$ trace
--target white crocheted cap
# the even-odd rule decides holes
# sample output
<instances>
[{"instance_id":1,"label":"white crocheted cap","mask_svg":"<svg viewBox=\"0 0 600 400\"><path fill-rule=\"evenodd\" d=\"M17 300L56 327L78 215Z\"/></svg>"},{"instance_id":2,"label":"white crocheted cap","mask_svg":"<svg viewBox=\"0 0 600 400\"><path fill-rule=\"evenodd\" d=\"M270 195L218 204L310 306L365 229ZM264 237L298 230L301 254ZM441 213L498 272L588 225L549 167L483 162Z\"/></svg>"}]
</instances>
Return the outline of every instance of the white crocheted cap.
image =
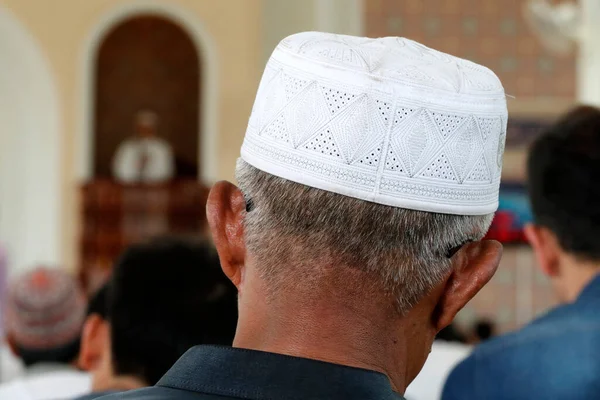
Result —
<instances>
[{"instance_id":1,"label":"white crocheted cap","mask_svg":"<svg viewBox=\"0 0 600 400\"><path fill-rule=\"evenodd\" d=\"M243 160L263 171L308 186L382 204L416 210L461 215L480 215L494 212L498 205L498 194L507 120L507 110L504 90L498 78L491 70L471 62L439 52L407 39L392 37L373 39L314 32L307 32L290 36L281 42L271 56L261 81L241 152Z\"/></svg>"}]
</instances>

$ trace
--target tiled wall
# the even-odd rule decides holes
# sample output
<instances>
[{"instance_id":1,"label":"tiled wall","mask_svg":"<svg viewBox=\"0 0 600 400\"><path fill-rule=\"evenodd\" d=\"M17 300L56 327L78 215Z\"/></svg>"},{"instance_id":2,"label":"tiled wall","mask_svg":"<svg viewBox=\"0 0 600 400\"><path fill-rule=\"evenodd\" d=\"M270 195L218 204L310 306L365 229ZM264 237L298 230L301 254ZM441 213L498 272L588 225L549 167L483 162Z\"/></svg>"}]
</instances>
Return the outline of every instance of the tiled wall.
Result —
<instances>
[{"instance_id":1,"label":"tiled wall","mask_svg":"<svg viewBox=\"0 0 600 400\"><path fill-rule=\"evenodd\" d=\"M569 101L575 99L575 56L554 56L546 51L531 32L523 16L523 10L526 0L364 0L366 34L371 37L392 36L404 36L440 50L475 61L489 67L500 76L507 93L521 99L544 100L543 104L550 104L555 100ZM491 317L497 322L501 331L510 330L522 325L555 304L554 294L548 281L536 268L532 252L528 246L505 247L503 260L495 277L463 311L456 322L464 326L470 326L477 317Z\"/></svg>"},{"instance_id":2,"label":"tiled wall","mask_svg":"<svg viewBox=\"0 0 600 400\"><path fill-rule=\"evenodd\" d=\"M544 97L573 98L575 94L575 58L571 56L553 56L544 49L526 24L522 11L527 0L365 0L365 26L367 35L372 37L389 36L403 36L420 42L436 49L469 59L482 64L497 72L503 82L508 94L521 98Z\"/></svg>"}]
</instances>

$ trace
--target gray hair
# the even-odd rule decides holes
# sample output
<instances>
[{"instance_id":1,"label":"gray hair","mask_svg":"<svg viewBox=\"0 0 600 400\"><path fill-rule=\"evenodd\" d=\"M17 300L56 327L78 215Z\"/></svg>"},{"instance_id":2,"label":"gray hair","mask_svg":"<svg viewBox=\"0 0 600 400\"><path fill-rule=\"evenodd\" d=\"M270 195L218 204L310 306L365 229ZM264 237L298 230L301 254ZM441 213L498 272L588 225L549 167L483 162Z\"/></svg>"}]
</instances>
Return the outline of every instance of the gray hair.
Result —
<instances>
[{"instance_id":1,"label":"gray hair","mask_svg":"<svg viewBox=\"0 0 600 400\"><path fill-rule=\"evenodd\" d=\"M449 273L451 266L448 251L471 240L480 240L489 228L493 215L471 216L440 214L405 209L368 202L292 182L261 171L240 159L237 164L236 175L240 188L253 210L245 215L246 247L256 260L257 265L271 292L288 285L317 280L326 269L348 267L372 275L382 288L394 296L400 312L405 312L411 308ZM347 279L343 284L347 286L362 283Z\"/></svg>"}]
</instances>

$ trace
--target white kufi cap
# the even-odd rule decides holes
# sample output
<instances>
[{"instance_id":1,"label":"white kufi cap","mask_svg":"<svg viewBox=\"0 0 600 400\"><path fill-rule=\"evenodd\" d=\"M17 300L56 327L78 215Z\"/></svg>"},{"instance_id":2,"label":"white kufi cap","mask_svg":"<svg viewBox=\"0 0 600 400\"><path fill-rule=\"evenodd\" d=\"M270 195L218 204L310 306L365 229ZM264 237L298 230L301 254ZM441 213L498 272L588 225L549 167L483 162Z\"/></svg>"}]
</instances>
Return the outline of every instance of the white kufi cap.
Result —
<instances>
[{"instance_id":1,"label":"white kufi cap","mask_svg":"<svg viewBox=\"0 0 600 400\"><path fill-rule=\"evenodd\" d=\"M283 40L273 52L262 78L240 155L246 162L267 173L308 186L372 202L415 210L462 215L480 215L494 212L498 205L498 194L507 121L507 110L504 90L497 76L490 70L474 63L433 50L408 39L392 37L372 39L313 32L295 34Z\"/></svg>"}]
</instances>

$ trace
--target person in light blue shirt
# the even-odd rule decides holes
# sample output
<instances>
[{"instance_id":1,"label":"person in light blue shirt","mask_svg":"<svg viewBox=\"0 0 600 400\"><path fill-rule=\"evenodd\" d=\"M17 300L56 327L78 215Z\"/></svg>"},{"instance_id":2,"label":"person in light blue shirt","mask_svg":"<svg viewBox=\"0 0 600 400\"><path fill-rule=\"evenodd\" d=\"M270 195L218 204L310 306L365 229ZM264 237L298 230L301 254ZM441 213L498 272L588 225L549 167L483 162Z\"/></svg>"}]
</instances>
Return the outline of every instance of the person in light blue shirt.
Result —
<instances>
[{"instance_id":1,"label":"person in light blue shirt","mask_svg":"<svg viewBox=\"0 0 600 400\"><path fill-rule=\"evenodd\" d=\"M531 148L528 161L528 179L534 222L526 227L526 235L536 256L538 266L550 279L557 295L563 304L518 331L492 340L480 346L450 374L443 392L442 400L551 399L600 399L600 109L581 106L567 114L536 141Z\"/></svg>"}]
</instances>

